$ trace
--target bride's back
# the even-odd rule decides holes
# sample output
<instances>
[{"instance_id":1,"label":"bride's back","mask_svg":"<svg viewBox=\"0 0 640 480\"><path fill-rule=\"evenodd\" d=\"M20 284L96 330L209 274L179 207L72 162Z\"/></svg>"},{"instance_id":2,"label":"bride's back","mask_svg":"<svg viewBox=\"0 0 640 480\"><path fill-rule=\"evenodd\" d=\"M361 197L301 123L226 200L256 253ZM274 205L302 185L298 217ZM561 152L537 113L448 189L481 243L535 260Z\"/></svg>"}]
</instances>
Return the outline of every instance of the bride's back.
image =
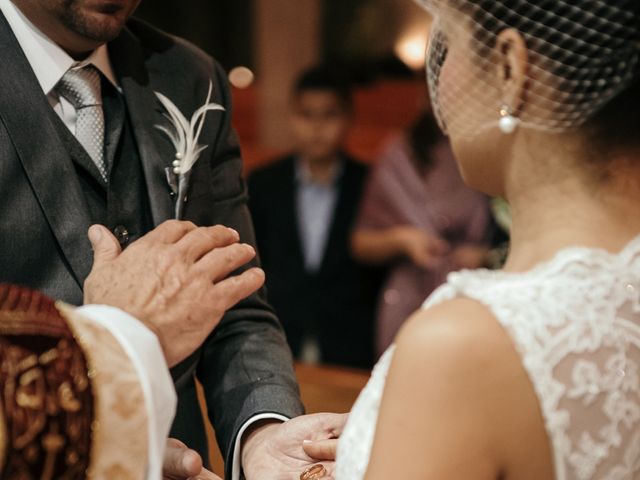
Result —
<instances>
[{"instance_id":1,"label":"bride's back","mask_svg":"<svg viewBox=\"0 0 640 480\"><path fill-rule=\"evenodd\" d=\"M525 273L467 271L451 274L447 283L434 293L409 329L416 335L434 316L451 315L452 329L444 337L457 356L467 357L453 370L469 376L468 364L482 363L482 367L472 367L471 376L482 375L481 381L462 380L468 397L455 399L457 406L449 413L434 404L422 405L425 410L407 414L418 424L422 413L433 418L444 416L444 431L433 435L452 435L463 454L444 449L458 466L446 471L453 478L469 478L458 464L471 463L467 468L482 478L509 480L632 480L640 474L640 237L636 237L618 254L599 249L576 247L563 249L552 259ZM364 478L368 467L379 471L381 462L392 462L379 454L388 447L379 448L389 435L384 410L392 409L393 396L385 392L390 365L398 353L393 346L378 364L370 382L356 403L340 443L337 479L354 480ZM430 383L431 371L442 371L444 385L451 382L451 366L441 364L416 366L419 374L413 373L414 388L398 401L407 404L406 395L421 396L420 391L438 389L441 383ZM465 425L460 432L456 417L461 415L468 419L487 417L479 423L477 439L471 441ZM433 446L422 445L427 465L439 462ZM474 338L460 349L458 340L450 341L451 335ZM486 476L482 473L485 462L491 465ZM475 448L486 452L475 457ZM425 469L423 478L434 478ZM375 435L376 445L369 465ZM394 442L411 442L406 437Z\"/></svg>"},{"instance_id":2,"label":"bride's back","mask_svg":"<svg viewBox=\"0 0 640 480\"><path fill-rule=\"evenodd\" d=\"M445 300L461 297L474 299L486 306L508 334L515 347L535 393L542 415L557 480L606 479L632 479L640 473L640 238L638 236L617 255L599 249L569 248L559 252L554 259L526 273L484 272L464 272L452 275L448 283L430 299L427 306L433 306ZM523 436L531 435L530 442L525 442L531 449L528 461L544 462L545 453L536 450L535 426L532 432L522 431ZM523 404L522 417L532 416ZM527 478L525 472L513 478ZM514 444L524 443L514 437Z\"/></svg>"}]
</instances>

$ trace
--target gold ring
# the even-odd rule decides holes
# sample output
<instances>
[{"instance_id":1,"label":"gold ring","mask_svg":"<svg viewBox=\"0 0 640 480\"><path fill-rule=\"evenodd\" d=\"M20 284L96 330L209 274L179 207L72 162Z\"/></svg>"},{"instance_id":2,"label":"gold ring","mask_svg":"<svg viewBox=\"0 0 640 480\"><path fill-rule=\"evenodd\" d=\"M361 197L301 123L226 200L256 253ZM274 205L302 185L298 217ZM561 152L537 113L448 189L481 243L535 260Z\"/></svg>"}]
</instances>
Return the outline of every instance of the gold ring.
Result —
<instances>
[{"instance_id":1,"label":"gold ring","mask_svg":"<svg viewBox=\"0 0 640 480\"><path fill-rule=\"evenodd\" d=\"M316 464L306 469L300 476L300 480L318 480L322 478L326 475L327 471L325 467L320 464Z\"/></svg>"}]
</instances>

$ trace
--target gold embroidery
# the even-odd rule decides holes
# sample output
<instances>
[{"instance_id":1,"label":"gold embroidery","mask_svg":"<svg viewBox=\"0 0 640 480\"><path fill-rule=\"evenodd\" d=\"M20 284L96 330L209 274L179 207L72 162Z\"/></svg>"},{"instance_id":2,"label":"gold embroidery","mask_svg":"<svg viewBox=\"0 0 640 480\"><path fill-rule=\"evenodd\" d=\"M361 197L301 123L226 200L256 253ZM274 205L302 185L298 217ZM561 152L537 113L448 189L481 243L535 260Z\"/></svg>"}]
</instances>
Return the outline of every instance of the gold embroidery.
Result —
<instances>
[{"instance_id":1,"label":"gold embroidery","mask_svg":"<svg viewBox=\"0 0 640 480\"><path fill-rule=\"evenodd\" d=\"M47 433L42 440L42 444L46 453L44 465L41 477L42 480L53 480L55 471L55 463L59 453L65 445L65 438L57 433ZM58 431L57 425L53 425L52 430Z\"/></svg>"},{"instance_id":2,"label":"gold embroidery","mask_svg":"<svg viewBox=\"0 0 640 480\"><path fill-rule=\"evenodd\" d=\"M12 409L15 421L14 424L12 441L16 449L21 450L34 442L36 437L41 433L46 423L46 413L43 407L45 399L45 388L43 383L42 372L36 368L25 373L20 371L16 372L17 380L13 378L8 380L8 387L13 394L14 404ZM22 365L30 365L30 363L26 362Z\"/></svg>"},{"instance_id":3,"label":"gold embroidery","mask_svg":"<svg viewBox=\"0 0 640 480\"><path fill-rule=\"evenodd\" d=\"M6 413L0 428L0 478L38 478L44 480L84 477L88 468L91 443L91 425L93 418L92 394L87 377L86 363L80 346L68 338L50 338L45 336L23 335L15 331L8 333L0 334L0 396L4 401L1 411Z\"/></svg>"},{"instance_id":4,"label":"gold embroidery","mask_svg":"<svg viewBox=\"0 0 640 480\"><path fill-rule=\"evenodd\" d=\"M30 369L19 377L19 385L16 392L16 402L19 407L33 410L42 409L44 405L44 401L46 393L43 375L43 371L40 369Z\"/></svg>"},{"instance_id":5,"label":"gold embroidery","mask_svg":"<svg viewBox=\"0 0 640 480\"><path fill-rule=\"evenodd\" d=\"M58 390L59 404L64 411L71 412L77 412L81 409L81 405L79 401L75 396L72 388L68 382L63 382L60 386Z\"/></svg>"},{"instance_id":6,"label":"gold embroidery","mask_svg":"<svg viewBox=\"0 0 640 480\"><path fill-rule=\"evenodd\" d=\"M35 355L29 355L18 362L16 369L18 371L23 372L29 369L38 365L38 357Z\"/></svg>"},{"instance_id":7,"label":"gold embroidery","mask_svg":"<svg viewBox=\"0 0 640 480\"><path fill-rule=\"evenodd\" d=\"M59 356L57 350L52 349L42 354L39 359L39 363L46 366L47 365L53 361L55 361Z\"/></svg>"}]
</instances>

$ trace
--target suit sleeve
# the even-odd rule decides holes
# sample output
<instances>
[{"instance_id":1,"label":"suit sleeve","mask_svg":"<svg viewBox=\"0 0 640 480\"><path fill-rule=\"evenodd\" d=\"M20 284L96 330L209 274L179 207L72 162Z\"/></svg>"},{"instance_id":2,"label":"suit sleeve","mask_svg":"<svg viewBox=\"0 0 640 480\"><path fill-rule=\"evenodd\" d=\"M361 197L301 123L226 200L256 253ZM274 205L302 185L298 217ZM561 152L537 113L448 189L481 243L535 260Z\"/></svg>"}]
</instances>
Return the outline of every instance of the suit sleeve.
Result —
<instances>
[{"instance_id":1,"label":"suit sleeve","mask_svg":"<svg viewBox=\"0 0 640 480\"><path fill-rule=\"evenodd\" d=\"M221 323L204 345L201 358L196 373L204 388L210 419L215 428L217 439L227 466L227 475L230 479L234 442L242 426L254 416L265 413L271 413L291 418L304 413L292 364L292 357L281 326L275 314L266 301L264 290L244 300L227 312ZM206 210L211 217L207 224L222 224L234 228L240 233L241 241L255 246L255 236L249 209L245 183L242 179L242 163L239 145L231 124L231 101L224 73L217 66L216 75L218 91L223 93L221 100L227 109L222 127L219 133L211 165L211 187L215 200ZM256 259L251 266L260 265Z\"/></svg>"}]
</instances>

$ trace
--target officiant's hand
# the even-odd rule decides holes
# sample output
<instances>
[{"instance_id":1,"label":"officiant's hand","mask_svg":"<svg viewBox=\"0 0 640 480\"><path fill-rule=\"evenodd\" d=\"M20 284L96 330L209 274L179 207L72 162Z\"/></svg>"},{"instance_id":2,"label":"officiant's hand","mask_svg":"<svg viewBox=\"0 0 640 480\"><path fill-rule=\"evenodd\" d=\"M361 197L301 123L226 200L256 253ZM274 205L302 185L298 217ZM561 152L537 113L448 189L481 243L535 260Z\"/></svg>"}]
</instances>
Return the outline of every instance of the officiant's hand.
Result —
<instances>
[{"instance_id":1,"label":"officiant's hand","mask_svg":"<svg viewBox=\"0 0 640 480\"><path fill-rule=\"evenodd\" d=\"M190 449L183 443L175 439L168 439L164 458L163 469L163 480L223 480L211 472L203 468L202 459L198 453Z\"/></svg>"},{"instance_id":2,"label":"officiant's hand","mask_svg":"<svg viewBox=\"0 0 640 480\"><path fill-rule=\"evenodd\" d=\"M335 473L335 459L323 459L313 458L306 453L303 447L305 441L309 440L313 442L339 438L348 417L347 415L331 414L316 414L298 417L283 423L272 423L256 428L246 439L243 443L242 456L242 464L244 473L247 480L260 480L266 478L272 480L299 480L301 473L307 468L317 463L321 463L326 467L327 472L323 480L332 480Z\"/></svg>"},{"instance_id":3,"label":"officiant's hand","mask_svg":"<svg viewBox=\"0 0 640 480\"><path fill-rule=\"evenodd\" d=\"M84 287L84 304L100 304L118 307L139 319L157 335L169 366L174 366L194 352L214 329L228 309L260 288L264 282L264 272L256 267L238 275L228 276L254 258L255 250L249 245L240 244L238 232L222 226L198 228L190 222L167 221L122 251L115 237L103 226L95 225L90 228L89 236L94 252L93 267Z\"/></svg>"}]
</instances>

